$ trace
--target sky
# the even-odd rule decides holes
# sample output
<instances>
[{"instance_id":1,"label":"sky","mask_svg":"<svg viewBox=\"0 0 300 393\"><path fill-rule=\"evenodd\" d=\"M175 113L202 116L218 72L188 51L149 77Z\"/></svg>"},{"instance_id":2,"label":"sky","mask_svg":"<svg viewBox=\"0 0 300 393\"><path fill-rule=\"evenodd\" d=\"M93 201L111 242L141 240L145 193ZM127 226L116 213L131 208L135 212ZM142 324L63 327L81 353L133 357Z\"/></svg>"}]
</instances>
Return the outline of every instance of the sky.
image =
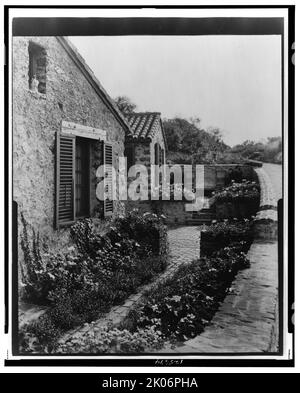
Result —
<instances>
[{"instance_id":1,"label":"sky","mask_svg":"<svg viewBox=\"0 0 300 393\"><path fill-rule=\"evenodd\" d=\"M114 98L121 95L128 96L137 106L137 111L154 111L161 112L162 118L180 117L184 118L199 117L203 128L218 127L221 131L225 142L232 146L248 139L258 141L268 137L281 135L281 45L280 36L263 36L117 36L69 37L110 96Z\"/></svg>"}]
</instances>

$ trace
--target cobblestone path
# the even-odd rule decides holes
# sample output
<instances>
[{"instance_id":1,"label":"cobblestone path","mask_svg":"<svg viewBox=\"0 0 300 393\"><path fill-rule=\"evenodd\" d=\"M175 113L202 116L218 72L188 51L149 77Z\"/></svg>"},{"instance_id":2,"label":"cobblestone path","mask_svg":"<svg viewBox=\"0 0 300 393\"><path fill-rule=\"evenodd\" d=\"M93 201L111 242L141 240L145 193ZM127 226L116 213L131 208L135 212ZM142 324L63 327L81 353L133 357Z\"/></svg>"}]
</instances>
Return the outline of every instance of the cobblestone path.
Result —
<instances>
[{"instance_id":1,"label":"cobblestone path","mask_svg":"<svg viewBox=\"0 0 300 393\"><path fill-rule=\"evenodd\" d=\"M169 230L168 234L169 238L170 252L170 256L174 263L178 262L180 263L189 262L192 260L199 258L199 249L200 245L199 240L200 234L200 230L199 226L187 226L185 227L180 227Z\"/></svg>"},{"instance_id":2,"label":"cobblestone path","mask_svg":"<svg viewBox=\"0 0 300 393\"><path fill-rule=\"evenodd\" d=\"M276 201L281 198L282 198L282 166L277 164L273 164L265 163L267 164L263 164L263 168L268 175L271 181L273 188L274 194Z\"/></svg>"}]
</instances>

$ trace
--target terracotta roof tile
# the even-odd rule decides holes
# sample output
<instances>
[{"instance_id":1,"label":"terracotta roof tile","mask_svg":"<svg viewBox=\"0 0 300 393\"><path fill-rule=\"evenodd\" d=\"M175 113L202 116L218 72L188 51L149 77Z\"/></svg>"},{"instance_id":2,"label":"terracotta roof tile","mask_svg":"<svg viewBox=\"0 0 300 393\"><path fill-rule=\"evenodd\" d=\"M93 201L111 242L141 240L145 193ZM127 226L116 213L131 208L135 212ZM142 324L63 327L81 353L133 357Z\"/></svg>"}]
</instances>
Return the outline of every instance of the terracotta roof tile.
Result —
<instances>
[{"instance_id":1,"label":"terracotta roof tile","mask_svg":"<svg viewBox=\"0 0 300 393\"><path fill-rule=\"evenodd\" d=\"M134 138L152 138L155 134L159 127L160 123L160 112L145 112L143 113L132 113L125 116L132 130Z\"/></svg>"}]
</instances>

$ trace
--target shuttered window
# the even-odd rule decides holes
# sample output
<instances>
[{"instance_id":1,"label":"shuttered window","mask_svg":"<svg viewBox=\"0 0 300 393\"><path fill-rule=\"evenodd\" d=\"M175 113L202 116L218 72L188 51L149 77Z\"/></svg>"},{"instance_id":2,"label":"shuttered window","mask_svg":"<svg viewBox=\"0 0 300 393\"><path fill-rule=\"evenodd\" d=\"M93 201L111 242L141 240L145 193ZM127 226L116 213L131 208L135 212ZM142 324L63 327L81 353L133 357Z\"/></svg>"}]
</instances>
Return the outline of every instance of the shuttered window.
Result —
<instances>
[{"instance_id":1,"label":"shuttered window","mask_svg":"<svg viewBox=\"0 0 300 393\"><path fill-rule=\"evenodd\" d=\"M107 217L112 215L113 213L113 175L112 171L113 159L113 151L112 144L106 142L102 144L104 145L103 146L104 168L105 172L104 184L104 188L106 197L104 201L104 216Z\"/></svg>"},{"instance_id":2,"label":"shuttered window","mask_svg":"<svg viewBox=\"0 0 300 393\"><path fill-rule=\"evenodd\" d=\"M57 133L56 154L56 201L55 205L56 209L55 216L56 220L56 228L74 223L77 218L89 216L90 204L90 199L89 194L90 182L89 169L90 171L89 158L89 143L88 139L65 134L61 133ZM113 157L113 149L111 144L106 142L102 142L103 148L103 163L105 167L105 172L104 187L106 198L103 203L104 217L112 216L114 206L113 201L113 175L112 171Z\"/></svg>"},{"instance_id":3,"label":"shuttered window","mask_svg":"<svg viewBox=\"0 0 300 393\"><path fill-rule=\"evenodd\" d=\"M75 180L75 190L76 212L76 217L79 218L87 217L89 214L89 188L90 184L89 157L89 140L85 138L76 137L76 157Z\"/></svg>"},{"instance_id":4,"label":"shuttered window","mask_svg":"<svg viewBox=\"0 0 300 393\"><path fill-rule=\"evenodd\" d=\"M57 134L56 167L56 226L66 225L75 221L75 194L74 189L75 167L75 136L67 135Z\"/></svg>"}]
</instances>

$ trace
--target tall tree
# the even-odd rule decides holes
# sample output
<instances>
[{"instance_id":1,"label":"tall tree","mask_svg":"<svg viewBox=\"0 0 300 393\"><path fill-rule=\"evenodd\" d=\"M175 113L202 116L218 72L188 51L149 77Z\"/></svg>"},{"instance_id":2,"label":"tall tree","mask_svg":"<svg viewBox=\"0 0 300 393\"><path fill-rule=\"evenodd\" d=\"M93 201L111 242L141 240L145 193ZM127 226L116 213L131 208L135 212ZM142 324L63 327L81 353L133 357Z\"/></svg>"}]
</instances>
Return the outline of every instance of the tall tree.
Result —
<instances>
[{"instance_id":1,"label":"tall tree","mask_svg":"<svg viewBox=\"0 0 300 393\"><path fill-rule=\"evenodd\" d=\"M131 113L136 109L137 105L133 103L129 97L125 96L119 96L114 99L114 100L120 111L125 115L129 113Z\"/></svg>"}]
</instances>

